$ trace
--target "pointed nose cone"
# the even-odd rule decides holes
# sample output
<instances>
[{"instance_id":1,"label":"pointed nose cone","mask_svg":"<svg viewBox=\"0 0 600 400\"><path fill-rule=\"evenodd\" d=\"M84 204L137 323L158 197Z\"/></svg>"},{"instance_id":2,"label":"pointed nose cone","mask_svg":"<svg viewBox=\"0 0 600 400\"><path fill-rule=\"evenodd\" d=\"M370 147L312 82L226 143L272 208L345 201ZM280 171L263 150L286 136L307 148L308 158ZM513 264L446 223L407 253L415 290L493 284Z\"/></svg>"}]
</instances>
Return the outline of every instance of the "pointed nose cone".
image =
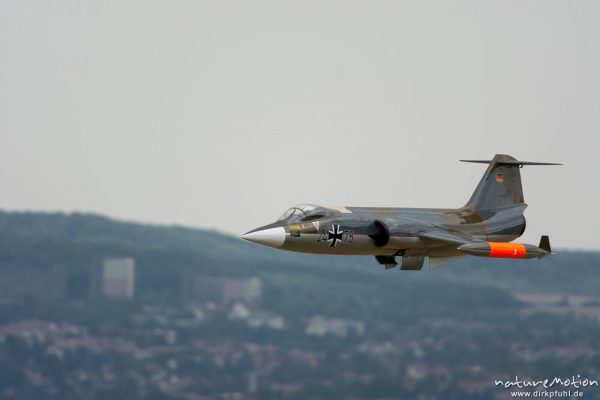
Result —
<instances>
[{"instance_id":1,"label":"pointed nose cone","mask_svg":"<svg viewBox=\"0 0 600 400\"><path fill-rule=\"evenodd\" d=\"M249 241L267 246L276 248L280 248L284 244L286 236L285 231L283 227L272 228L252 231L241 236L241 238Z\"/></svg>"}]
</instances>

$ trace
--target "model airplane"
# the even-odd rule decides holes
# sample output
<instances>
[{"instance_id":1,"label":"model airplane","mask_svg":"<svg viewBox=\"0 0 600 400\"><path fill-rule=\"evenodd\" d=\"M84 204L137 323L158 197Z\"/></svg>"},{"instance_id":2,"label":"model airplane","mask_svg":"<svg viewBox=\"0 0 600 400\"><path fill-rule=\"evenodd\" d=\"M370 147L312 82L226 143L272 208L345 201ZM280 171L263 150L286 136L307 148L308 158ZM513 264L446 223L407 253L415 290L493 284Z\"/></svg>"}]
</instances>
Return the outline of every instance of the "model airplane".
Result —
<instances>
[{"instance_id":1,"label":"model airplane","mask_svg":"<svg viewBox=\"0 0 600 400\"><path fill-rule=\"evenodd\" d=\"M346 207L325 207L313 205L300 205L290 208L276 222L251 231L241 236L244 239L267 246L297 252L342 255L372 255L388 269L397 266L396 257L401 257L401 270L421 270L426 256L430 261L430 266L434 268L466 255L497 258L540 258L552 253L548 236L542 236L538 246L509 242L523 235L526 225L523 213L527 205L524 201L520 173L520 168L525 165L557 165L561 164L519 161L510 156L498 154L491 160L460 160L464 162L490 164L467 204L457 209Z\"/></svg>"}]
</instances>

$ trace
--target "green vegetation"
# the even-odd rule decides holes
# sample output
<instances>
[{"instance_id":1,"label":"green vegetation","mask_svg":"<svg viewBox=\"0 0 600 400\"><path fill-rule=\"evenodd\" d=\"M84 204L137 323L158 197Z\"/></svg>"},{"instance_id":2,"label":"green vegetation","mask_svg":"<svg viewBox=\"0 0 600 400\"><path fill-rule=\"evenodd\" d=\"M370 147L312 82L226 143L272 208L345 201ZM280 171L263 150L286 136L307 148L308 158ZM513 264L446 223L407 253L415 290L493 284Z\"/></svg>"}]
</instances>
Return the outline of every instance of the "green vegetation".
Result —
<instances>
[{"instance_id":1,"label":"green vegetation","mask_svg":"<svg viewBox=\"0 0 600 400\"><path fill-rule=\"evenodd\" d=\"M441 269L416 272L385 271L368 257L333 257L285 253L248 244L236 238L214 232L177 227L148 226L116 221L95 215L0 212L0 277L9 287L20 271L36 271L41 280L63 272L67 280L63 291L59 284L49 299L35 293L21 298L12 296L8 287L0 294L0 364L11 368L0 368L0 398L39 398L53 393L60 398L171 397L198 394L218 397L235 392L245 393L251 398L412 398L421 393L433 398L483 398L500 393L493 386L493 379L523 374L538 378L580 374L596 379L600 366L600 294L596 285L600 278L600 253L563 252L540 261L504 261L470 258ZM252 327L249 320L231 318L232 303L191 305L182 292L182 282L189 273L231 279L258 277L264 288L259 304L246 305L254 313L279 316L285 321L285 328ZM135 301L108 301L94 294L93 274L105 257L134 257L136 265ZM341 334L308 335L307 328L318 314L336 326L350 326ZM43 340L12 333L16 329L43 331ZM256 391L250 388L248 374L257 374ZM586 393L585 398L598 398L597 391Z\"/></svg>"}]
</instances>

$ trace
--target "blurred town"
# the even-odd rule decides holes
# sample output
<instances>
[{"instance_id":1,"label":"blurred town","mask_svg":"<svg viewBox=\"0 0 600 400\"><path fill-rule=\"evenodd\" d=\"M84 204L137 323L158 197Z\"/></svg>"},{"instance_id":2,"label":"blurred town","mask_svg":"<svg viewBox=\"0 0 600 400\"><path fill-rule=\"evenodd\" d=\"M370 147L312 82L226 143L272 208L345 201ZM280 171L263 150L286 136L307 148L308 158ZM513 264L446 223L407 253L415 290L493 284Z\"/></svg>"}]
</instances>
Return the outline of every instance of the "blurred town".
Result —
<instances>
[{"instance_id":1,"label":"blurred town","mask_svg":"<svg viewBox=\"0 0 600 400\"><path fill-rule=\"evenodd\" d=\"M480 265L458 265L454 271L423 271L420 275L381 271L364 258L337 265L328 264L329 259L316 257L311 265L294 264L294 258L278 258L267 251L260 254L240 241L214 233L124 224L95 216L0 215L0 398L174 398L183 399L336 398L398 398L449 399L510 398L510 390L494 387L494 380L522 376L537 378L578 375L596 379L600 376L600 299L592 284L567 285L557 264L536 265L548 275L536 286L534 274L524 273L522 264L512 269L503 265L507 287L493 283L497 277L478 273L470 280L462 276ZM592 253L578 256L568 267L586 274L597 266L600 256ZM585 398L598 398L598 387L585 391ZM122 244L118 231L135 241ZM189 248L182 245L181 235L189 238Z\"/></svg>"}]
</instances>

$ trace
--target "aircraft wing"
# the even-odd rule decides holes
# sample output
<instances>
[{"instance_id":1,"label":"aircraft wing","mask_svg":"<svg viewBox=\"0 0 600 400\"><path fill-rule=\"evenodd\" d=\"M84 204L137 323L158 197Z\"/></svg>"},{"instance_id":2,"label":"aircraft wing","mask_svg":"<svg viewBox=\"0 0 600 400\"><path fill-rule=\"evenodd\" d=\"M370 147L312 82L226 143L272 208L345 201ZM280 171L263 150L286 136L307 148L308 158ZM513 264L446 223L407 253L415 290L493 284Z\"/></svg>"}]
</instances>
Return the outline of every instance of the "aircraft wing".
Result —
<instances>
[{"instance_id":1,"label":"aircraft wing","mask_svg":"<svg viewBox=\"0 0 600 400\"><path fill-rule=\"evenodd\" d=\"M462 245L474 243L479 241L466 234L453 232L442 229L436 229L425 232L422 232L419 237L432 240L444 244L453 245L457 247L457 248ZM459 256L441 257L429 257L430 264L430 268L434 269L458 260L464 257L464 255L457 255Z\"/></svg>"},{"instance_id":2,"label":"aircraft wing","mask_svg":"<svg viewBox=\"0 0 600 400\"><path fill-rule=\"evenodd\" d=\"M438 228L433 230L422 232L419 236L422 238L432 240L442 244L455 246L462 254L482 257L501 258L542 258L552 253L548 236L542 236L539 246L528 244L505 242L490 242L476 239L469 235L450 231ZM437 261L445 261L441 259Z\"/></svg>"},{"instance_id":3,"label":"aircraft wing","mask_svg":"<svg viewBox=\"0 0 600 400\"><path fill-rule=\"evenodd\" d=\"M441 229L435 229L430 231L422 232L419 237L445 243L446 244L453 244L457 247L466 244L481 242L481 240L475 239L469 235L462 233L452 232L447 230Z\"/></svg>"}]
</instances>

